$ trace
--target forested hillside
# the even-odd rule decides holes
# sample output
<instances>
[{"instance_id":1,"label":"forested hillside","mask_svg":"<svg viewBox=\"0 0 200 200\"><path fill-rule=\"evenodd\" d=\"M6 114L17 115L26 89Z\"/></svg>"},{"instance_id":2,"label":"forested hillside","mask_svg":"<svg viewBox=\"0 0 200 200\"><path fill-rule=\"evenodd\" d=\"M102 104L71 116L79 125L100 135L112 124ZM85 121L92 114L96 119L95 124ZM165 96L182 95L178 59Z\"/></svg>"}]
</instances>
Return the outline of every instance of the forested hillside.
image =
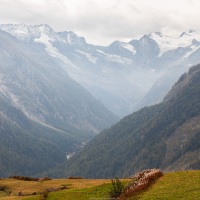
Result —
<instances>
[{"instance_id":1,"label":"forested hillside","mask_svg":"<svg viewBox=\"0 0 200 200\"><path fill-rule=\"evenodd\" d=\"M70 176L74 175L77 176L101 178L104 177L126 177L135 172L148 168L160 168L164 170L196 169L200 167L200 158L199 160L200 150L199 140L200 134L200 127L199 123L200 119L200 64L191 68L188 73L183 75L171 90L162 103L154 106L144 108L124 118L118 123L113 126L109 129L104 131L87 144L83 150L72 159L66 163L65 170L66 168L65 175Z\"/></svg>"},{"instance_id":2,"label":"forested hillside","mask_svg":"<svg viewBox=\"0 0 200 200\"><path fill-rule=\"evenodd\" d=\"M21 111L9 105L1 99L0 109L1 107L0 119L0 177L6 177L17 174L21 174L28 175L35 174L48 169L55 166L55 165L64 161L66 157L66 152L73 151L76 145L80 145L83 138L79 134L80 140L77 140L77 135L71 135L66 132L57 130L43 126L37 123L32 121L25 116ZM88 137L85 137L86 142L87 141Z\"/></svg>"}]
</instances>

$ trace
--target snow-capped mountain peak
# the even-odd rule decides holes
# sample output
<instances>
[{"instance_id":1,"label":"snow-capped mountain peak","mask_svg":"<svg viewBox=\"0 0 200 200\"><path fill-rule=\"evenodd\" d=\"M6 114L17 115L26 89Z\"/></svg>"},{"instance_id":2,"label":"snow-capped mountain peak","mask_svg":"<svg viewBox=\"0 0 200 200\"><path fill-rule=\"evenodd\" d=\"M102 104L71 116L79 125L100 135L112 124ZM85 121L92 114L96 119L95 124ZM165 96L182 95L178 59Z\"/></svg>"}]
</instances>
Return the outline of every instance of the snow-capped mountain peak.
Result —
<instances>
[{"instance_id":1,"label":"snow-capped mountain peak","mask_svg":"<svg viewBox=\"0 0 200 200\"><path fill-rule=\"evenodd\" d=\"M191 29L187 32L183 32L179 37L189 36L193 36L197 34L195 30Z\"/></svg>"},{"instance_id":2,"label":"snow-capped mountain peak","mask_svg":"<svg viewBox=\"0 0 200 200\"><path fill-rule=\"evenodd\" d=\"M29 26L28 26L24 24L2 24L1 26L0 24L0 29L9 33L15 37L20 38L18 39L22 39L31 38L29 37L30 29L29 31Z\"/></svg>"},{"instance_id":3,"label":"snow-capped mountain peak","mask_svg":"<svg viewBox=\"0 0 200 200\"><path fill-rule=\"evenodd\" d=\"M51 35L49 34L55 34L55 32L49 25L45 24L42 24L38 25L30 26L30 28L33 32L33 30L47 34Z\"/></svg>"},{"instance_id":4,"label":"snow-capped mountain peak","mask_svg":"<svg viewBox=\"0 0 200 200\"><path fill-rule=\"evenodd\" d=\"M174 50L180 47L187 47L193 44L193 39L200 41L200 34L197 33L193 30L189 30L188 32L184 32L178 37L170 37L161 33L157 33L159 32L149 34L148 37L154 40L158 45L160 49L160 53L159 56L161 56L165 53L169 51Z\"/></svg>"},{"instance_id":5,"label":"snow-capped mountain peak","mask_svg":"<svg viewBox=\"0 0 200 200\"><path fill-rule=\"evenodd\" d=\"M28 41L32 39L33 41L36 37L37 38L41 37L42 34L45 34L49 36L49 37L53 37L51 36L56 34L55 33L53 29L48 25L47 24L35 25L34 26L30 25L30 26L23 24L8 24L4 25L0 25L0 29L5 31L9 33L17 38L22 40L26 40Z\"/></svg>"},{"instance_id":6,"label":"snow-capped mountain peak","mask_svg":"<svg viewBox=\"0 0 200 200\"><path fill-rule=\"evenodd\" d=\"M139 39L135 39L128 42L116 41L107 46L96 46L91 44L87 44L84 38L71 31L58 32L54 30L47 24L34 25L16 24L17 25L9 24L5 25L0 25L0 29L5 31L26 43L22 45L34 45L43 52L44 50L56 60L69 75L92 93L95 97L99 99L111 110L120 116L129 113L130 105L137 104L145 94L149 90L153 83L165 73L172 68L184 64L185 68L178 70L174 74L180 75L187 67L200 62L200 34L192 30L187 31L183 33L178 37L171 37L160 32L155 32L145 35ZM165 75L174 81L177 78ZM124 88L129 88L129 90L124 90ZM4 42L2 37L2 43ZM7 52L1 53L6 54Z\"/></svg>"},{"instance_id":7,"label":"snow-capped mountain peak","mask_svg":"<svg viewBox=\"0 0 200 200\"><path fill-rule=\"evenodd\" d=\"M162 34L164 33L158 32L155 32L151 33L147 36L151 38L158 37L169 37L169 36Z\"/></svg>"},{"instance_id":8,"label":"snow-capped mountain peak","mask_svg":"<svg viewBox=\"0 0 200 200\"><path fill-rule=\"evenodd\" d=\"M73 46L80 47L78 48L83 47L87 47L87 44L84 37L79 37L73 32L71 31L67 32L69 31L65 31L61 32L57 32L57 34L69 44Z\"/></svg>"}]
</instances>

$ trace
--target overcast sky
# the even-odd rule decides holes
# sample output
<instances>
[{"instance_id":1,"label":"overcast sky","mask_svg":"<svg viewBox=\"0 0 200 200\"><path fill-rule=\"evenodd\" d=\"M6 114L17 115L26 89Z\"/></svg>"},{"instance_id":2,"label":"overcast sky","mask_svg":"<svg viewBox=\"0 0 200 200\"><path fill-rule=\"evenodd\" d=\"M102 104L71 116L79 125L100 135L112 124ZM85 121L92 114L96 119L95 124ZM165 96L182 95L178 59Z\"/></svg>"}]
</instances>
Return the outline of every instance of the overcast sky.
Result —
<instances>
[{"instance_id":1,"label":"overcast sky","mask_svg":"<svg viewBox=\"0 0 200 200\"><path fill-rule=\"evenodd\" d=\"M198 32L200 32L200 0L0 0L0 23L13 23L38 24L49 24L55 31L73 31L80 36L85 37L87 42L96 44L107 45L115 40L128 41L132 39L151 32L161 31L162 32L169 35L177 35L184 31L191 29L195 29Z\"/></svg>"}]
</instances>

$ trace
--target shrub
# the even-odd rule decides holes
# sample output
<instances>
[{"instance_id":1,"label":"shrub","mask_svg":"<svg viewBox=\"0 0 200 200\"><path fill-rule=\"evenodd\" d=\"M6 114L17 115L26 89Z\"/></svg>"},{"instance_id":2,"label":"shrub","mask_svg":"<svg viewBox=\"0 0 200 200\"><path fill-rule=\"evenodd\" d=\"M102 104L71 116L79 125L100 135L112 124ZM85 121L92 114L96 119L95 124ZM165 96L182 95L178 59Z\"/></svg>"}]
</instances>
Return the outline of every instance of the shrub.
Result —
<instances>
[{"instance_id":1,"label":"shrub","mask_svg":"<svg viewBox=\"0 0 200 200\"><path fill-rule=\"evenodd\" d=\"M6 190L6 186L0 186L0 191L5 191Z\"/></svg>"},{"instance_id":2,"label":"shrub","mask_svg":"<svg viewBox=\"0 0 200 200\"><path fill-rule=\"evenodd\" d=\"M31 177L21 176L10 176L12 177L8 177L10 178L18 180L31 181L37 181L40 179Z\"/></svg>"},{"instance_id":3,"label":"shrub","mask_svg":"<svg viewBox=\"0 0 200 200\"><path fill-rule=\"evenodd\" d=\"M48 196L49 192L48 191L44 191L40 199L41 200L46 200Z\"/></svg>"},{"instance_id":4,"label":"shrub","mask_svg":"<svg viewBox=\"0 0 200 200\"><path fill-rule=\"evenodd\" d=\"M8 196L11 192L7 186L1 186L0 184L0 191L2 191L8 194Z\"/></svg>"},{"instance_id":5,"label":"shrub","mask_svg":"<svg viewBox=\"0 0 200 200\"><path fill-rule=\"evenodd\" d=\"M84 179L81 177L70 176L70 177L67 178L69 179Z\"/></svg>"},{"instance_id":6,"label":"shrub","mask_svg":"<svg viewBox=\"0 0 200 200\"><path fill-rule=\"evenodd\" d=\"M110 180L112 181L112 185L109 191L109 195L110 199L115 199L119 197L121 197L119 196L123 193L124 189L124 186L118 178L113 179L115 180Z\"/></svg>"}]
</instances>

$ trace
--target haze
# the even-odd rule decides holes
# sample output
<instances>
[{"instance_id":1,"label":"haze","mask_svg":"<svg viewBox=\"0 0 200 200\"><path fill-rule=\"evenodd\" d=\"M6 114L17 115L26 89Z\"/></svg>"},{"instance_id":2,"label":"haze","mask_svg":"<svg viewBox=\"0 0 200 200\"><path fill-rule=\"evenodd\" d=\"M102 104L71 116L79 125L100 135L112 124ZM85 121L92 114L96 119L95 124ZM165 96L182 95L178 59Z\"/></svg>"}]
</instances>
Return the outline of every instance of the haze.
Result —
<instances>
[{"instance_id":1,"label":"haze","mask_svg":"<svg viewBox=\"0 0 200 200\"><path fill-rule=\"evenodd\" d=\"M200 1L196 0L171 0L167 1L163 0L126 0L122 1L116 0L100 0L86 0L82 1L78 0L17 0L0 0L0 13L1 23L14 23L37 24L48 24L56 30L59 31L67 30L76 32L78 35L86 38L87 42L95 44L108 45L114 40L128 41L150 32L160 31L168 35L177 35L181 32L191 29L194 29L200 33L200 28L198 20L200 17Z\"/></svg>"}]
</instances>

